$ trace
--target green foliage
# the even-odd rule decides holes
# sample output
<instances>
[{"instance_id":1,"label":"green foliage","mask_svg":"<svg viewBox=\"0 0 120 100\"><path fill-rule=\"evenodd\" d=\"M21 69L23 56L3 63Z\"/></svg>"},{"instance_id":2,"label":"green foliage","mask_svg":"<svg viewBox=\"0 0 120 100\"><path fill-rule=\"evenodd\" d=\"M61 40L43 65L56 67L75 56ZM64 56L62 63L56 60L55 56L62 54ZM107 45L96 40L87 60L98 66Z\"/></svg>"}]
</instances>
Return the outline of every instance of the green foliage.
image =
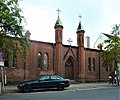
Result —
<instances>
[{"instance_id":1,"label":"green foliage","mask_svg":"<svg viewBox=\"0 0 120 100\"><path fill-rule=\"evenodd\" d=\"M20 48L24 48L29 46L29 42L26 38L23 33L25 33L25 31L22 23L26 22L25 21L24 15L23 17L22 15L22 11L19 7L19 1L21 0L0 0L0 52L1 52L5 54L12 54L14 50L17 54L18 51L20 54L23 54L23 49Z\"/></svg>"},{"instance_id":2,"label":"green foliage","mask_svg":"<svg viewBox=\"0 0 120 100\"><path fill-rule=\"evenodd\" d=\"M117 25L113 26L111 34L111 37L110 37L106 40L103 42L107 44L107 46L103 49L105 49L101 54L103 62L103 66L110 65L111 66L114 62L114 66L116 70L118 68L117 64L120 63L120 37L118 36L120 33L120 25L115 24Z\"/></svg>"}]
</instances>

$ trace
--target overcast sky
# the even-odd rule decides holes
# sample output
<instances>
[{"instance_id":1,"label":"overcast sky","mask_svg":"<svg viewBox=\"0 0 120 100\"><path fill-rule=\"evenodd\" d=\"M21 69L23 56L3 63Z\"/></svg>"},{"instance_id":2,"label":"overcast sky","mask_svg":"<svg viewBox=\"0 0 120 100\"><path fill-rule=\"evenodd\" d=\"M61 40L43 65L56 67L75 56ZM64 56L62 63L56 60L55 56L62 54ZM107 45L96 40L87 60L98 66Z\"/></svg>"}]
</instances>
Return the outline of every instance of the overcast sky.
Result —
<instances>
[{"instance_id":1,"label":"overcast sky","mask_svg":"<svg viewBox=\"0 0 120 100\"><path fill-rule=\"evenodd\" d=\"M34 40L49 42L55 43L55 33L54 26L58 16L58 12L56 10L59 8L61 10L60 14L60 18L64 27L63 32L63 44L68 44L67 41L70 37L72 40L72 45L77 45L77 36L76 31L80 20L78 16L80 15L82 16L81 20L83 27L85 31L85 37L88 36L90 37L90 43L92 48L100 33L103 32L109 34L114 24L119 24L120 22L120 0L22 0L20 4L27 22L27 24L25 28L31 32L31 39Z\"/></svg>"}]
</instances>

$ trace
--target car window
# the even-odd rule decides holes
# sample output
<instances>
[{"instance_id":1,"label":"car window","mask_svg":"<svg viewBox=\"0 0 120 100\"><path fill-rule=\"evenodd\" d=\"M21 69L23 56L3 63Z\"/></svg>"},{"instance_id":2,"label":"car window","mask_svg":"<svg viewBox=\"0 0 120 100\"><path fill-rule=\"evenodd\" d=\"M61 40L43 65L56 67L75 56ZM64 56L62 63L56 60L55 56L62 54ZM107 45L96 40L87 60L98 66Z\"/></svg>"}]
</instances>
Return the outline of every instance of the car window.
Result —
<instances>
[{"instance_id":1,"label":"car window","mask_svg":"<svg viewBox=\"0 0 120 100\"><path fill-rule=\"evenodd\" d=\"M57 79L57 77L55 76L51 76L52 81L53 80Z\"/></svg>"},{"instance_id":2,"label":"car window","mask_svg":"<svg viewBox=\"0 0 120 100\"><path fill-rule=\"evenodd\" d=\"M49 76L44 76L39 79L42 81L50 79L49 78Z\"/></svg>"},{"instance_id":3,"label":"car window","mask_svg":"<svg viewBox=\"0 0 120 100\"><path fill-rule=\"evenodd\" d=\"M57 75L57 79L64 79L62 77L58 76Z\"/></svg>"},{"instance_id":4,"label":"car window","mask_svg":"<svg viewBox=\"0 0 120 100\"><path fill-rule=\"evenodd\" d=\"M54 75L51 76L52 81L54 78L54 80L57 79L62 79L62 77Z\"/></svg>"}]
</instances>

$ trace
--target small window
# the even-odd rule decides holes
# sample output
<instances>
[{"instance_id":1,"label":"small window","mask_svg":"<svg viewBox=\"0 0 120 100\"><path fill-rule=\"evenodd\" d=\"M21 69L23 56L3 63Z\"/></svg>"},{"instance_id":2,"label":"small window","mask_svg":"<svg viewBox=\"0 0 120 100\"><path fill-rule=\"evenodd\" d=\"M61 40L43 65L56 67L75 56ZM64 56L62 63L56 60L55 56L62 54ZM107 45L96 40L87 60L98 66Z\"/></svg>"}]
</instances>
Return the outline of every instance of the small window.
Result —
<instances>
[{"instance_id":1,"label":"small window","mask_svg":"<svg viewBox=\"0 0 120 100\"><path fill-rule=\"evenodd\" d=\"M16 67L17 65L17 57L14 53L13 55L13 67Z\"/></svg>"},{"instance_id":2,"label":"small window","mask_svg":"<svg viewBox=\"0 0 120 100\"><path fill-rule=\"evenodd\" d=\"M44 70L48 70L48 54L45 54L44 57Z\"/></svg>"},{"instance_id":3,"label":"small window","mask_svg":"<svg viewBox=\"0 0 120 100\"><path fill-rule=\"evenodd\" d=\"M9 55L7 54L5 54L4 65L5 67L9 67Z\"/></svg>"},{"instance_id":4,"label":"small window","mask_svg":"<svg viewBox=\"0 0 120 100\"><path fill-rule=\"evenodd\" d=\"M109 65L105 65L104 69L105 67L105 71L108 71L106 72L111 71L112 71L112 67Z\"/></svg>"},{"instance_id":5,"label":"small window","mask_svg":"<svg viewBox=\"0 0 120 100\"><path fill-rule=\"evenodd\" d=\"M42 69L42 56L40 52L38 54L38 68Z\"/></svg>"},{"instance_id":6,"label":"small window","mask_svg":"<svg viewBox=\"0 0 120 100\"><path fill-rule=\"evenodd\" d=\"M93 58L92 64L92 68L94 72L95 70L95 58Z\"/></svg>"},{"instance_id":7,"label":"small window","mask_svg":"<svg viewBox=\"0 0 120 100\"><path fill-rule=\"evenodd\" d=\"M104 67L106 68L105 69L108 73L109 66L107 65Z\"/></svg>"},{"instance_id":8,"label":"small window","mask_svg":"<svg viewBox=\"0 0 120 100\"><path fill-rule=\"evenodd\" d=\"M89 56L88 61L88 70L91 71L91 58Z\"/></svg>"},{"instance_id":9,"label":"small window","mask_svg":"<svg viewBox=\"0 0 120 100\"><path fill-rule=\"evenodd\" d=\"M109 71L112 71L112 67L110 65L109 67Z\"/></svg>"}]
</instances>

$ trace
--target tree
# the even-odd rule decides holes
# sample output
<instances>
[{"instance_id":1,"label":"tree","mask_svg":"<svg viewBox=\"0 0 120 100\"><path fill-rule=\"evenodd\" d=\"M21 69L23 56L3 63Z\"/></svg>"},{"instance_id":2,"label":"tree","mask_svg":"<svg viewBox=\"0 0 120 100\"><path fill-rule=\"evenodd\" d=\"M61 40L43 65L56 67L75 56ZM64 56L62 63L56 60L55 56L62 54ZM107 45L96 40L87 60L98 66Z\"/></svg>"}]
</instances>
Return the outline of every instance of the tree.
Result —
<instances>
[{"instance_id":1,"label":"tree","mask_svg":"<svg viewBox=\"0 0 120 100\"><path fill-rule=\"evenodd\" d=\"M26 21L25 20L24 16L22 16L22 11L19 7L19 4L20 0L0 0L0 52L2 52L4 54L9 54L9 55L14 53L18 53L17 52L21 53L21 55L25 55L23 51L25 47L28 47L29 45L29 43L27 37L26 38L24 34L23 34L25 31L22 23Z\"/></svg>"},{"instance_id":2,"label":"tree","mask_svg":"<svg viewBox=\"0 0 120 100\"><path fill-rule=\"evenodd\" d=\"M103 62L103 66L105 66L110 65L110 66L114 64L114 70L117 70L118 68L118 63L120 63L120 37L117 35L120 35L120 23L119 25L115 24L112 29L111 36L109 36L107 40L104 41L105 45L106 44L108 45L103 49L105 49L101 54Z\"/></svg>"}]
</instances>

